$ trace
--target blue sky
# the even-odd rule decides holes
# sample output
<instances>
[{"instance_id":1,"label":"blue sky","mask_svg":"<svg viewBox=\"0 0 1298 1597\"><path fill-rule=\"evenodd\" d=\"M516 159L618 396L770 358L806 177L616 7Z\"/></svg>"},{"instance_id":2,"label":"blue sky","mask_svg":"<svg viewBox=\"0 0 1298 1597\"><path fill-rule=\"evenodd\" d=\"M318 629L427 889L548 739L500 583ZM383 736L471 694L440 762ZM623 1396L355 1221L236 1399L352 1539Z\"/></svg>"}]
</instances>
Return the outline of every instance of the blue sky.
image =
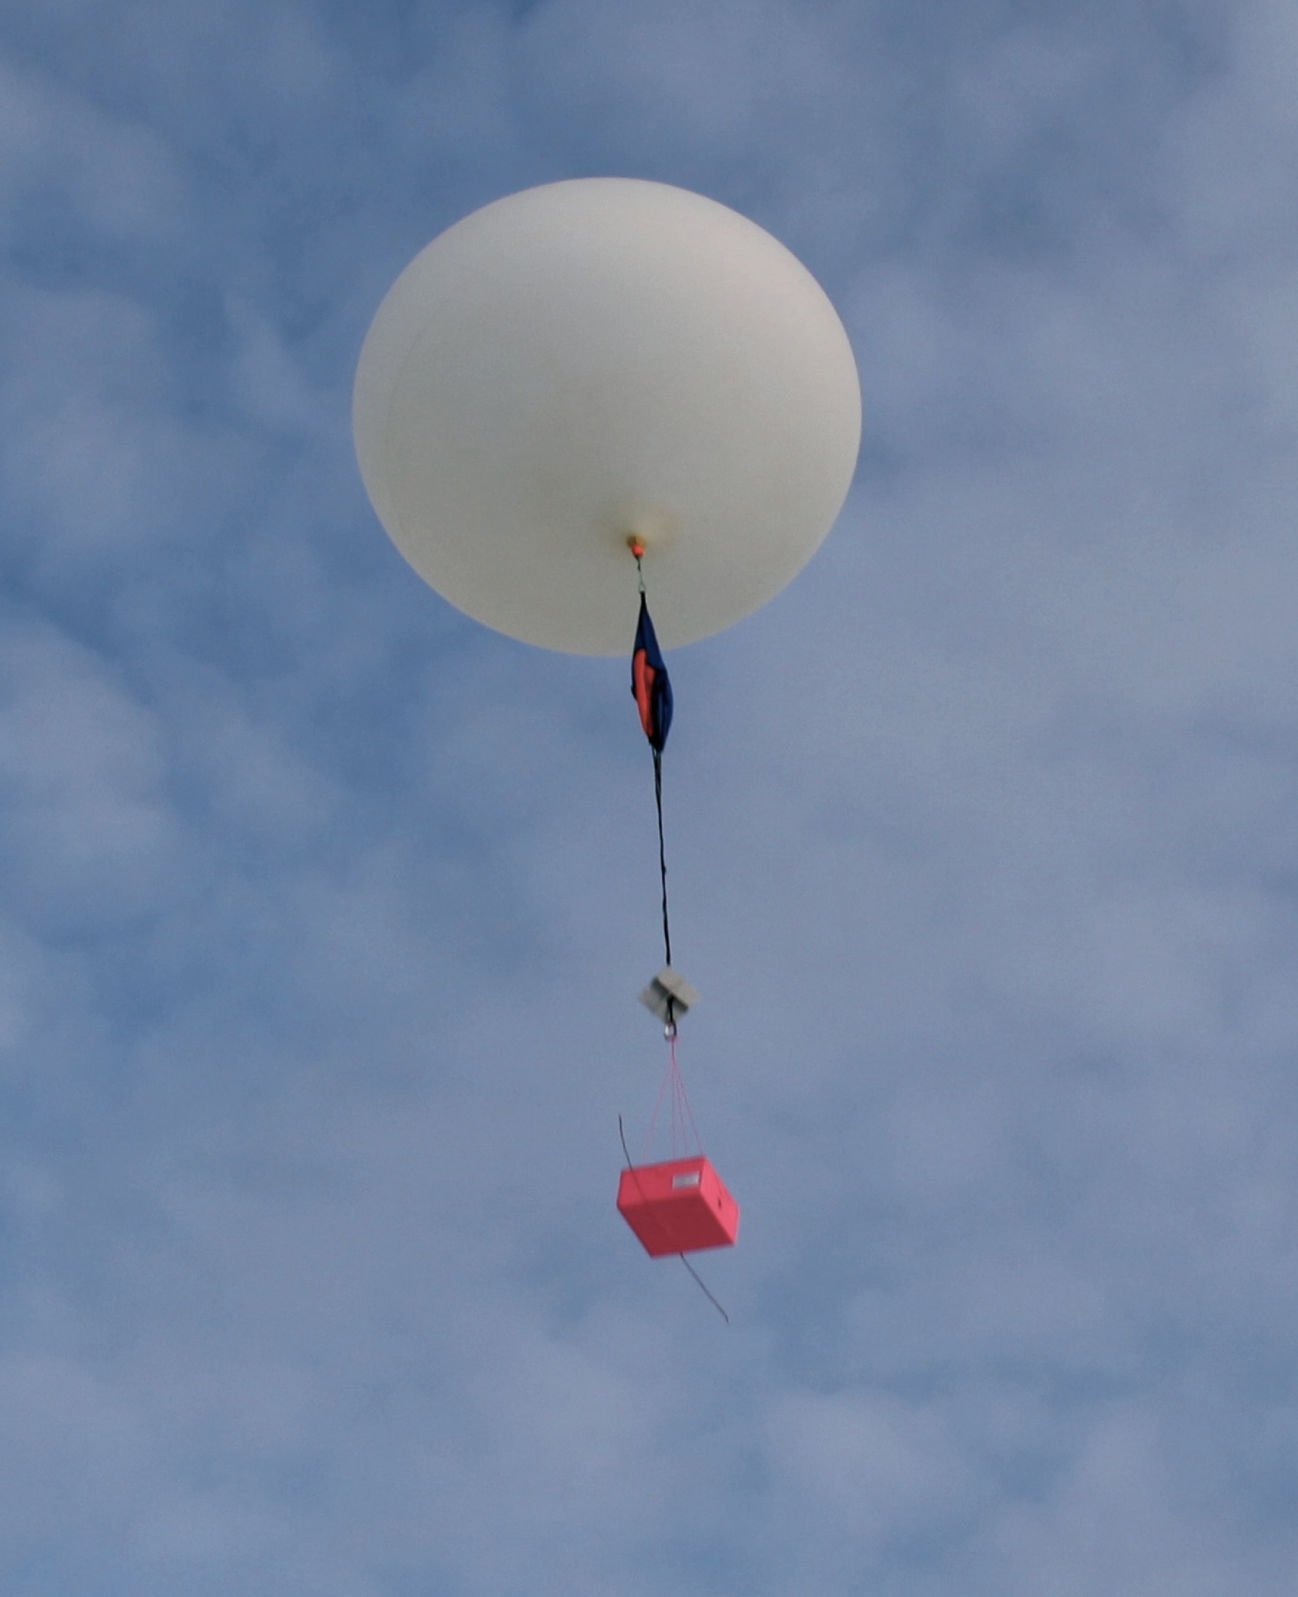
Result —
<instances>
[{"instance_id":1,"label":"blue sky","mask_svg":"<svg viewBox=\"0 0 1298 1597\"><path fill-rule=\"evenodd\" d=\"M878 1597L1289 1597L1298 1560L1298 1123L1297 579L1297 20L1281 0L1088 6L937 0L149 5L8 2L0 11L0 1481L0 1580L7 1597L514 1597L541 1592L764 1597L867 1591ZM677 1265L649 1263L615 1213L618 1113L644 1128L663 1050L635 995L659 962L651 777L621 662L552 657L474 627L419 583L374 522L351 455L349 393L361 338L389 282L429 239L475 206L530 184L600 172L694 187L754 217L807 262L842 313L861 366L865 427L858 479L834 534L787 593L727 634L677 653L667 802L677 962L704 994L681 1049L705 1143L745 1209L742 1244L704 1267L734 1323L723 1326Z\"/></svg>"}]
</instances>

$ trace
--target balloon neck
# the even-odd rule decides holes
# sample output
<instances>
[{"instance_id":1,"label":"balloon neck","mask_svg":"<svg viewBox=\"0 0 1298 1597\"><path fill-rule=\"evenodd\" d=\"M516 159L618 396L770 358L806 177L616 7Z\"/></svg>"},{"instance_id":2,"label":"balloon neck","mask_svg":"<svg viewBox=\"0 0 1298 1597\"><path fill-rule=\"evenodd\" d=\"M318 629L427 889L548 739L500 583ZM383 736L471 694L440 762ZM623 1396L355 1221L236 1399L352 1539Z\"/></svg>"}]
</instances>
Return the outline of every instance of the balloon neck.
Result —
<instances>
[{"instance_id":1,"label":"balloon neck","mask_svg":"<svg viewBox=\"0 0 1298 1597\"><path fill-rule=\"evenodd\" d=\"M644 578L642 561L646 550L646 546L642 538L635 534L630 534L627 539L628 546L635 560L637 575L638 590L643 599L646 592Z\"/></svg>"}]
</instances>

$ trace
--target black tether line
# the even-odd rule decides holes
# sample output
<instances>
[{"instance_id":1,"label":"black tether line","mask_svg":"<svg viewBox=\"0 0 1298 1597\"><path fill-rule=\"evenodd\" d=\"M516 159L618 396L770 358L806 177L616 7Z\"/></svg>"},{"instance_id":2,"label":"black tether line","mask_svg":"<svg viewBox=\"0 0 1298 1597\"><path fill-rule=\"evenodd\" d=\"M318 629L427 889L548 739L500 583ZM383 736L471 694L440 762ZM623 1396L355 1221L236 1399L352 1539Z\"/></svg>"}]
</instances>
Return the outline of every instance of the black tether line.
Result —
<instances>
[{"instance_id":1,"label":"black tether line","mask_svg":"<svg viewBox=\"0 0 1298 1597\"><path fill-rule=\"evenodd\" d=\"M661 752L655 748L653 755L660 863L662 918L666 966L671 966L672 959L668 904L662 801L662 787Z\"/></svg>"},{"instance_id":2,"label":"black tether line","mask_svg":"<svg viewBox=\"0 0 1298 1597\"><path fill-rule=\"evenodd\" d=\"M662 801L662 770L661 749L654 747L653 751L655 798L658 829L662 920L666 966L670 967L672 962ZM641 548L637 545L633 545L639 593L643 602L646 591L644 579ZM669 996L667 1002L667 1024L669 1035L675 1030L674 1000Z\"/></svg>"}]
</instances>

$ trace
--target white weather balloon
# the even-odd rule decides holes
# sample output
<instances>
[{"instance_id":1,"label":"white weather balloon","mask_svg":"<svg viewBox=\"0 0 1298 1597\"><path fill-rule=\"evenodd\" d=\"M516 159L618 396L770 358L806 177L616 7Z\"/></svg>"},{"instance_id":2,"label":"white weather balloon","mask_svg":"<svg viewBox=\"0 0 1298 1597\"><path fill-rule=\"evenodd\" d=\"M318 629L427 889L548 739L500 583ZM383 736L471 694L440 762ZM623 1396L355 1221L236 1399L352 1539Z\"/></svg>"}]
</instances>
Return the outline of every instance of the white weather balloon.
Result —
<instances>
[{"instance_id":1,"label":"white weather balloon","mask_svg":"<svg viewBox=\"0 0 1298 1597\"><path fill-rule=\"evenodd\" d=\"M409 563L452 604L492 628L541 646L582 654L622 653L630 647L638 600L627 538L640 536L659 639L668 647L711 635L759 608L795 576L830 530L850 486L860 440L860 394L854 358L842 323L814 278L782 244L738 213L694 193L648 181L602 177L561 182L513 194L469 215L430 243L398 278L376 314L362 350L354 392L354 430L362 478L380 520Z\"/></svg>"}]
</instances>

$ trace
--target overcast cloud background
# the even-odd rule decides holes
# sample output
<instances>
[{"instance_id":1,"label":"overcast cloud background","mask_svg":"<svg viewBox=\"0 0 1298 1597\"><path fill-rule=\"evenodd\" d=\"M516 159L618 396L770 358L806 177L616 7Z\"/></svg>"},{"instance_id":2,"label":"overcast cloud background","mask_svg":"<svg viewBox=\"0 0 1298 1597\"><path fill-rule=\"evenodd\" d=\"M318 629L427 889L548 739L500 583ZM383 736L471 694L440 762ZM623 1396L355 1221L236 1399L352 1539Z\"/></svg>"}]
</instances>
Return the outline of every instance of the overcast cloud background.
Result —
<instances>
[{"instance_id":1,"label":"overcast cloud background","mask_svg":"<svg viewBox=\"0 0 1298 1597\"><path fill-rule=\"evenodd\" d=\"M1298 1075L1298 554L1298 14L1288 0L1072 5L1044 0L592 0L178 4L9 0L0 14L0 1584L7 1597L679 1597L1228 1597L1290 1597L1298 1564ZM615 1212L618 1111L642 1135L662 1068L662 1041L634 998L659 958L651 773L621 663L552 657L481 630L427 591L390 546L366 503L350 449L350 386L362 335L391 279L431 237L472 208L531 183L614 172L691 186L752 215L808 263L844 315L862 370L866 430L856 485L836 531L795 586L748 623L677 654L667 797L677 963L703 992L681 1050L706 1145L745 1209L741 1246L699 1262L734 1321L728 1331L677 1265L647 1261Z\"/></svg>"}]
</instances>

